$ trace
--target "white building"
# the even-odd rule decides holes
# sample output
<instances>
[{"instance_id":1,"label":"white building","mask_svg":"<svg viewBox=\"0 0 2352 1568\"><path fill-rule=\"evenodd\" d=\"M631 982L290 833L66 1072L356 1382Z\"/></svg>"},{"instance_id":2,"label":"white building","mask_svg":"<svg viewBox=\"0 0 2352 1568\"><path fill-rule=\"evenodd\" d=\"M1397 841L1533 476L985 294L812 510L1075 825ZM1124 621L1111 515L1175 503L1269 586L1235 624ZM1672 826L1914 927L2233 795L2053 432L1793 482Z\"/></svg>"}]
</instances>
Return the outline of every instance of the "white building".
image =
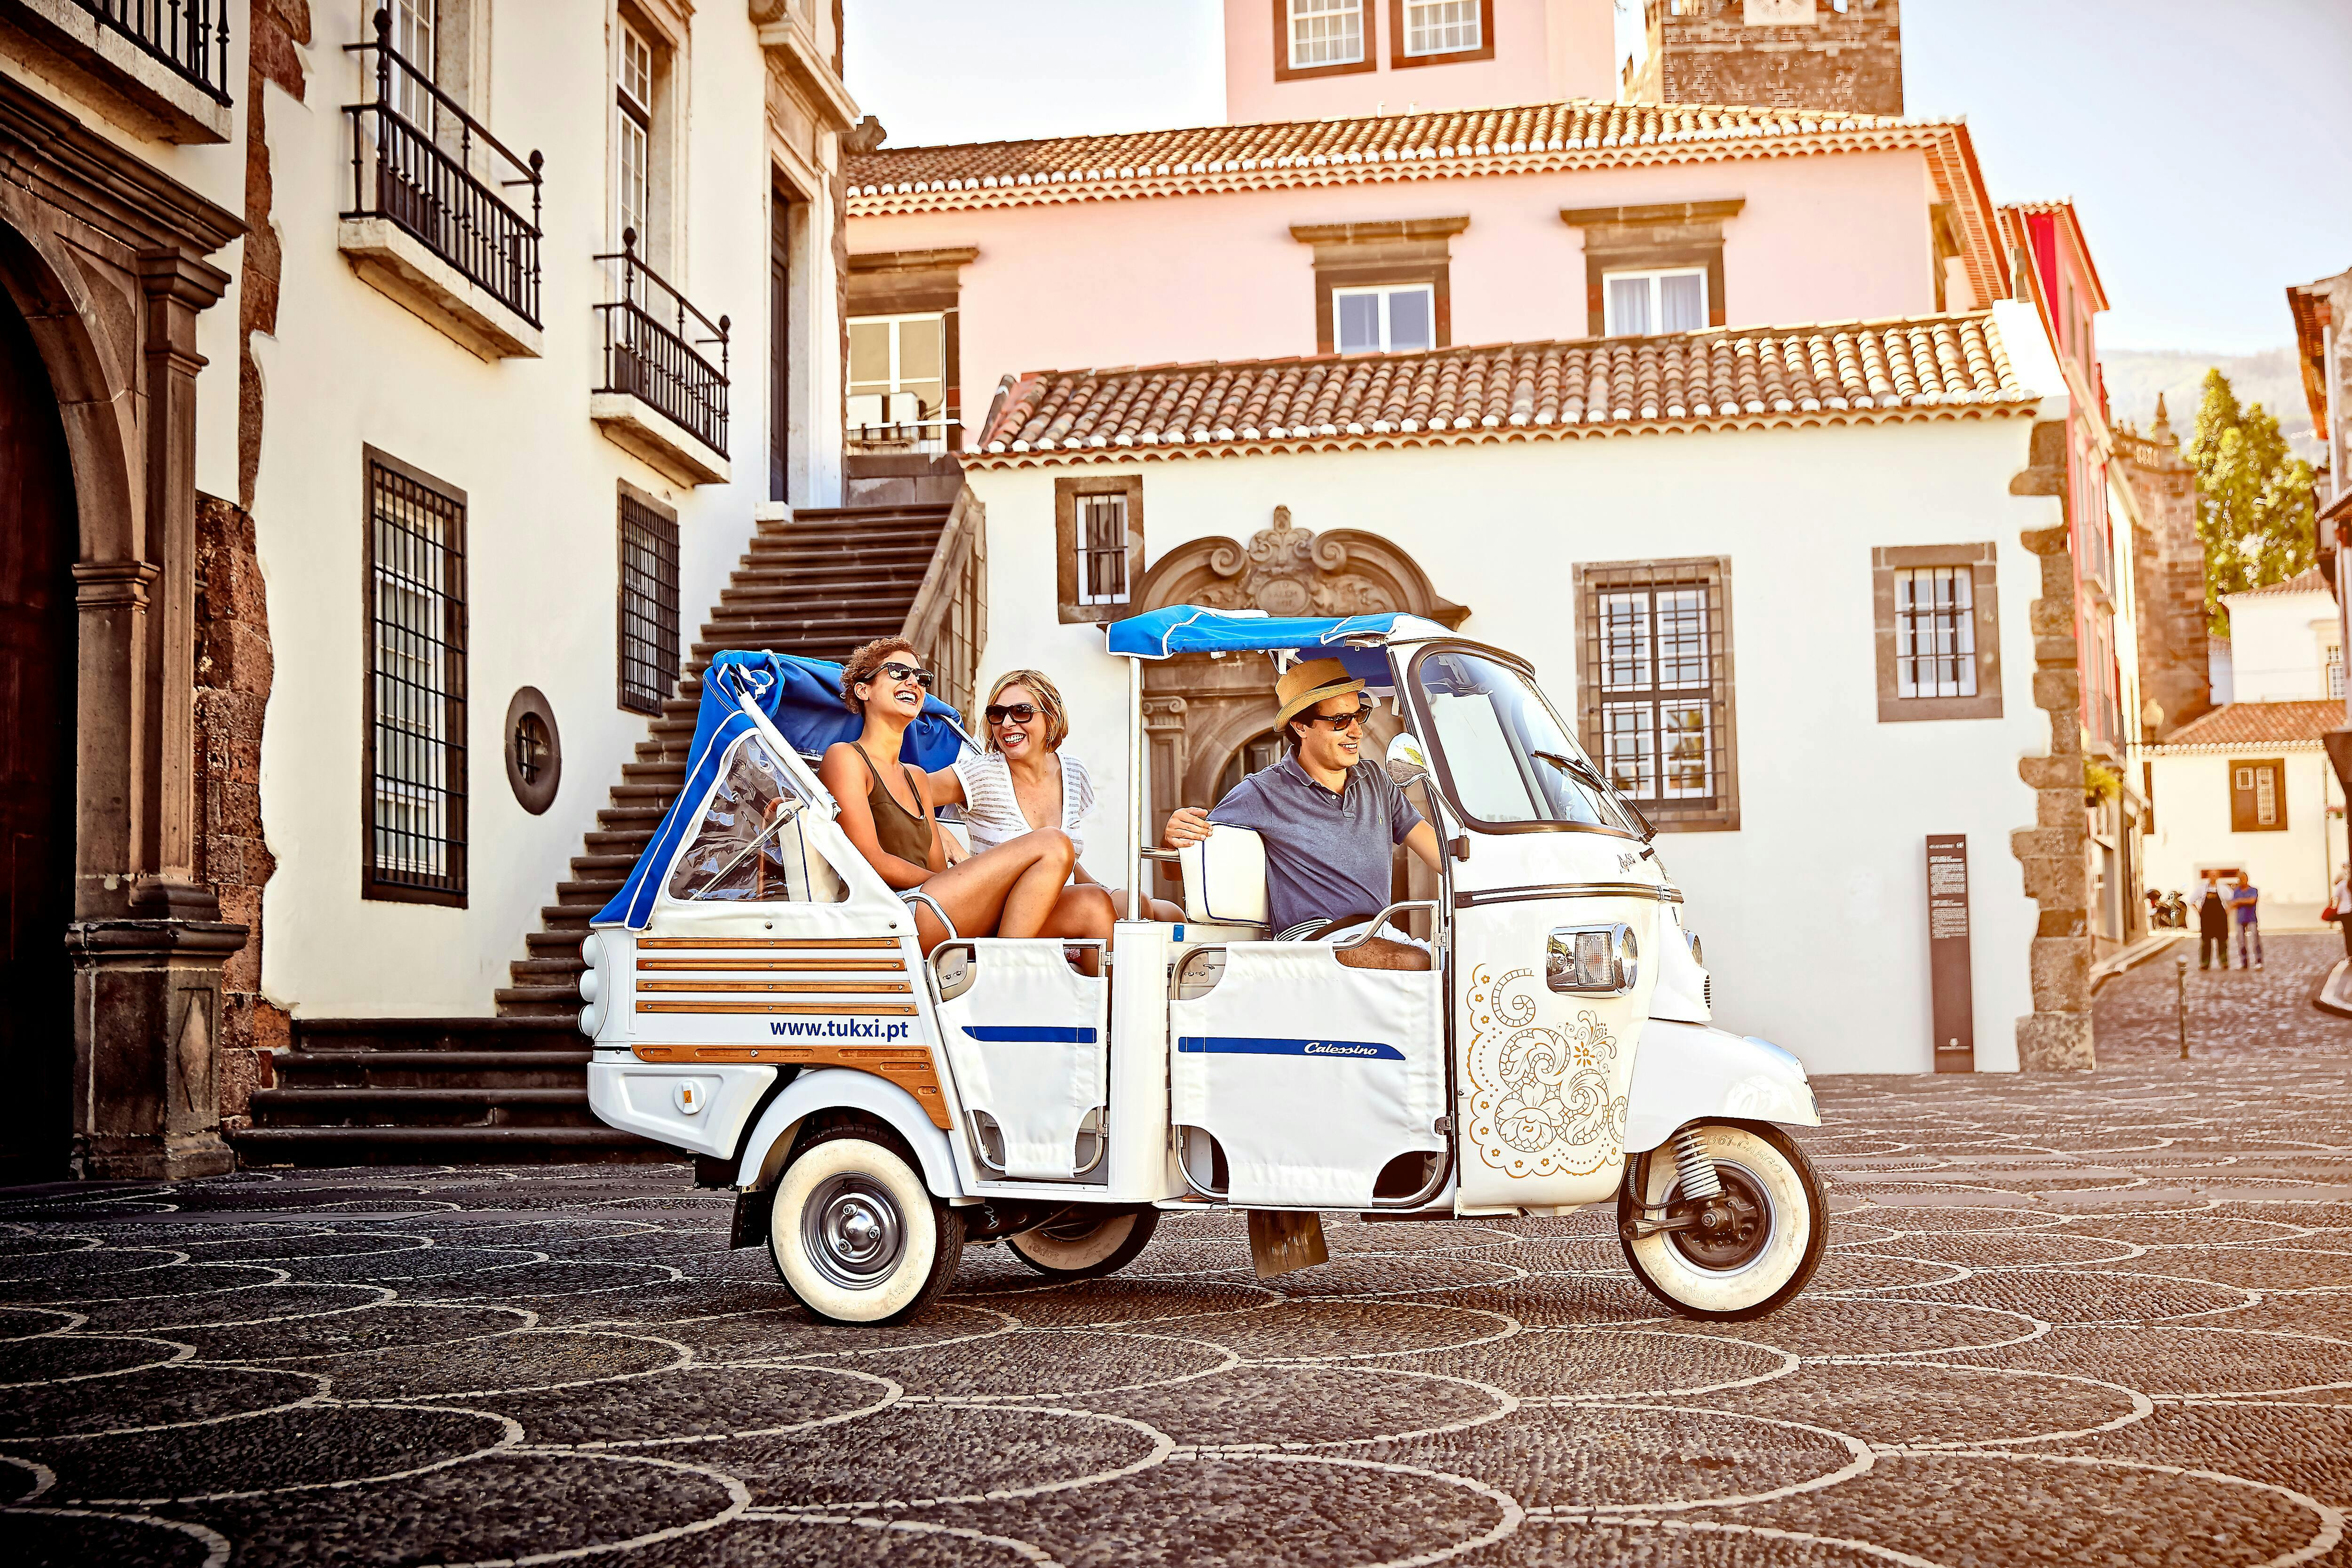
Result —
<instances>
[{"instance_id":1,"label":"white building","mask_svg":"<svg viewBox=\"0 0 2352 1568\"><path fill-rule=\"evenodd\" d=\"M2338 608L2320 573L2315 568L2289 581L2225 596L2232 635L2227 646L2233 689L2226 704L2170 733L2163 743L2137 747L2150 787L2155 830L2144 839L2147 886L2193 892L2199 879L2246 873L2263 893L2263 923L2272 928L2312 925L2329 896L2335 871L2347 861L2344 794L2326 754L2322 735L2344 725L2344 671Z\"/></svg>"},{"instance_id":2,"label":"white building","mask_svg":"<svg viewBox=\"0 0 2352 1568\"><path fill-rule=\"evenodd\" d=\"M30 1101L0 1160L89 1174L179 1174L225 1165L218 1120L238 1114L305 1019L487 1015L597 812L677 686L693 631L762 519L839 504L842 487L838 166L857 111L841 83L837 10L812 0L314 0L309 6L0 0L0 431L6 431L6 680L36 740L0 799L10 834L45 833L61 846L56 873L11 879L10 941L42 967L5 1044L27 1057ZM72 994L79 1059L59 1053Z\"/></svg>"},{"instance_id":3,"label":"white building","mask_svg":"<svg viewBox=\"0 0 2352 1568\"><path fill-rule=\"evenodd\" d=\"M1988 313L1893 323L1439 351L1430 354L1055 373L1014 379L965 453L968 480L992 517L986 671L1034 665L1060 680L1101 800L1123 799L1123 679L1091 622L1175 602L1313 615L1400 608L1531 657L1562 716L1664 832L1657 842L1706 944L1720 1017L1792 1048L1816 1071L1920 1071L1933 1065L1925 837L1965 834L1969 856L1975 1065L2015 1068L2040 964L2087 962L2087 944L2037 951L2038 908L2011 856L2060 867L2071 845L2039 846L2034 774L2056 766L2066 799L2079 787L2077 756L2049 757L2053 721L2075 722L2071 682L2039 692L2032 626L2046 566L2020 539L2062 527L2062 510L2054 463L2035 468L2035 433L2067 416L2066 386L2031 306L2002 303ZM1244 769L1271 759L1271 668L1261 660L1194 658L1151 666L1145 679L1152 822L1178 805L1207 805ZM1700 353L1719 342L1725 365L1763 353L1790 384L1771 408L1708 387ZM1872 397L1859 366L1907 344L1906 364L1943 366L1914 395ZM1151 412L1200 409L1188 429ZM1945 658L1904 658L1911 639Z\"/></svg>"}]
</instances>

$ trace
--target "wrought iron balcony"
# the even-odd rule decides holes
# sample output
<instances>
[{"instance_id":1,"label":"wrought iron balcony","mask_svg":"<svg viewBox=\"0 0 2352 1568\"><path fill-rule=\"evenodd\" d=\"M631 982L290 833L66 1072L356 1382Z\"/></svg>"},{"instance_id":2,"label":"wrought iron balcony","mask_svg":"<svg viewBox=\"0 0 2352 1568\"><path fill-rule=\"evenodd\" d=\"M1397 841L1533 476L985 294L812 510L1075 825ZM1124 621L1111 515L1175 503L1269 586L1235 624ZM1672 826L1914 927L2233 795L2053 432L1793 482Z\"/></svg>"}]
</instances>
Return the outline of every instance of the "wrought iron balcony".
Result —
<instances>
[{"instance_id":1,"label":"wrought iron balcony","mask_svg":"<svg viewBox=\"0 0 2352 1568\"><path fill-rule=\"evenodd\" d=\"M230 0L76 0L82 10L223 106L232 101L227 83Z\"/></svg>"},{"instance_id":2,"label":"wrought iron balcony","mask_svg":"<svg viewBox=\"0 0 2352 1568\"><path fill-rule=\"evenodd\" d=\"M373 55L373 100L345 107L352 125L352 204L342 218L388 221L535 329L540 325L542 157L538 151L520 159L391 44L389 12L375 12L373 41L346 46L347 51ZM529 186L530 216L527 218L499 193Z\"/></svg>"},{"instance_id":3,"label":"wrought iron balcony","mask_svg":"<svg viewBox=\"0 0 2352 1568\"><path fill-rule=\"evenodd\" d=\"M656 273L635 250L635 230L627 228L623 235L624 249L594 258L614 266L616 299L596 307L604 324L604 383L597 395L622 395L636 398L724 458L729 438L729 316L710 320ZM714 344L719 349L716 366L701 351Z\"/></svg>"}]
</instances>

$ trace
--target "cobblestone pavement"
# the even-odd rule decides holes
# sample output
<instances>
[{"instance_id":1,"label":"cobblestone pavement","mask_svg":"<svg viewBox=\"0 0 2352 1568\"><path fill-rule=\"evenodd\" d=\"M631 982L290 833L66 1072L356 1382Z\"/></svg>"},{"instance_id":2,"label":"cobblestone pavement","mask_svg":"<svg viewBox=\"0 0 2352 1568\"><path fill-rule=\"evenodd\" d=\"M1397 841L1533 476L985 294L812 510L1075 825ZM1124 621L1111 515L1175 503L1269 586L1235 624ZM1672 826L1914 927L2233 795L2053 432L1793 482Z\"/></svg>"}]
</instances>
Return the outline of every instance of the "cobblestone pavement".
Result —
<instances>
[{"instance_id":1,"label":"cobblestone pavement","mask_svg":"<svg viewBox=\"0 0 2352 1568\"><path fill-rule=\"evenodd\" d=\"M581 1167L258 1173L177 1186L0 1194L0 1553L16 1563L540 1562L581 1555L628 1568L707 1563L2352 1563L2339 1510L2352 1505L2352 1029L2305 1006L2330 938L2282 939L2262 974L2192 976L2192 1061L2177 1061L2168 960L2123 976L2100 1000L2102 1071L2053 1078L1843 1079L1822 1085L1829 1126L1806 1140L1835 1191L1834 1251L1804 1298L1760 1323L1694 1326L1661 1317L1625 1271L1603 1219L1373 1226L1333 1221L1331 1264L1260 1285L1235 1221L1182 1215L1118 1279L1049 1288L996 1247L971 1250L950 1304L894 1331L818 1329L787 1305L761 1252L724 1249L724 1199L692 1192L678 1168Z\"/></svg>"}]
</instances>

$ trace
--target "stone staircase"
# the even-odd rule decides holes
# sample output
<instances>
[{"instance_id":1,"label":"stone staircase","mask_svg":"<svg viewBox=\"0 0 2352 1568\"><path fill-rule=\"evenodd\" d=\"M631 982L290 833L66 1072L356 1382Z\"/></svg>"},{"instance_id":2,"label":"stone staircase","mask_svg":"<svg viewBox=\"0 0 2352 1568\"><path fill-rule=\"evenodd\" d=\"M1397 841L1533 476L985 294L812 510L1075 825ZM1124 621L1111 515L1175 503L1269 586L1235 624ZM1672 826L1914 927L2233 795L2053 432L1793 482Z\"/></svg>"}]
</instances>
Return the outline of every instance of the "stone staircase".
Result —
<instances>
[{"instance_id":1,"label":"stone staircase","mask_svg":"<svg viewBox=\"0 0 2352 1568\"><path fill-rule=\"evenodd\" d=\"M527 943L488 1018L297 1021L292 1049L275 1059L278 1087L255 1094L251 1128L230 1135L247 1164L672 1158L675 1152L601 1124L587 1107L587 1043L576 1030L581 947L591 920L621 887L682 786L700 697L700 678L713 653L732 649L771 649L837 661L873 636L908 635L929 649L948 620L941 599L953 575L971 593L980 560L977 503L909 500L840 509L803 509L786 520L763 520L691 651L685 677L614 784ZM961 648L965 685L974 647Z\"/></svg>"}]
</instances>

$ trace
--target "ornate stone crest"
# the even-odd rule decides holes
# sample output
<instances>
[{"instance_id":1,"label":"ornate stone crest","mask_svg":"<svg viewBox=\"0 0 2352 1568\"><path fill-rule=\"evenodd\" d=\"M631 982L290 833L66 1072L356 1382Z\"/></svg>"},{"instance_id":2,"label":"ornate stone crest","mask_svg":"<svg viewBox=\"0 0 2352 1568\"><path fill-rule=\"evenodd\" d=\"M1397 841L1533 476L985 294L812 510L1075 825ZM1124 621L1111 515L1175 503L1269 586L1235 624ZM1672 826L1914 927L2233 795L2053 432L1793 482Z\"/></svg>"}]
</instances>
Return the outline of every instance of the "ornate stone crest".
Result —
<instances>
[{"instance_id":1,"label":"ornate stone crest","mask_svg":"<svg viewBox=\"0 0 2352 1568\"><path fill-rule=\"evenodd\" d=\"M1483 963L1473 970L1467 1000L1471 1040L1465 1063L1471 1089L1468 1138L1486 1164L1515 1177L1589 1174L1614 1159L1622 1144L1628 1113L1625 1096L1611 1092L1619 1047L1612 1035L1591 1009L1580 1011L1572 1024L1558 1028L1540 1023L1536 972L1528 968L1507 973L1497 980Z\"/></svg>"},{"instance_id":2,"label":"ornate stone crest","mask_svg":"<svg viewBox=\"0 0 2352 1568\"><path fill-rule=\"evenodd\" d=\"M1295 527L1287 506L1275 508L1272 526L1255 534L1244 548L1227 541L1207 557L1209 571L1226 581L1211 583L1198 596L1198 603L1222 609L1259 608L1273 616L1345 616L1401 611L1408 607L1391 586L1361 573L1349 571L1349 552L1346 542Z\"/></svg>"}]
</instances>

